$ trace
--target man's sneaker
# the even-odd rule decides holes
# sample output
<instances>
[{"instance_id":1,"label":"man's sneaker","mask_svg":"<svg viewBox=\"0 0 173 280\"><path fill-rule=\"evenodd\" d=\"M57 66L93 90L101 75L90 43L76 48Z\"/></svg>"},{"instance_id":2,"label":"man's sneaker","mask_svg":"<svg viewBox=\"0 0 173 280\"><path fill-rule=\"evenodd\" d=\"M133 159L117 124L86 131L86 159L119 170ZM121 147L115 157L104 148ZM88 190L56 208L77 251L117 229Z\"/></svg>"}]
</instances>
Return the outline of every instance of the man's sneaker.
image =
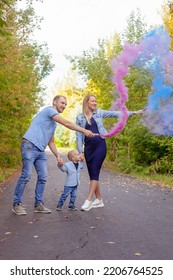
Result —
<instances>
[{"instance_id":1,"label":"man's sneaker","mask_svg":"<svg viewBox=\"0 0 173 280\"><path fill-rule=\"evenodd\" d=\"M92 201L86 200L85 201L81 208L81 211L89 211L92 207Z\"/></svg>"},{"instance_id":2,"label":"man's sneaker","mask_svg":"<svg viewBox=\"0 0 173 280\"><path fill-rule=\"evenodd\" d=\"M74 206L76 205L72 205L68 206L68 209L74 211L76 211L78 209Z\"/></svg>"},{"instance_id":3,"label":"man's sneaker","mask_svg":"<svg viewBox=\"0 0 173 280\"><path fill-rule=\"evenodd\" d=\"M56 210L59 211L63 210L62 209L62 207L61 206L57 206Z\"/></svg>"},{"instance_id":4,"label":"man's sneaker","mask_svg":"<svg viewBox=\"0 0 173 280\"><path fill-rule=\"evenodd\" d=\"M18 205L13 205L12 211L17 215L26 215L27 213L24 208L23 208L21 204L16 204Z\"/></svg>"},{"instance_id":5,"label":"man's sneaker","mask_svg":"<svg viewBox=\"0 0 173 280\"><path fill-rule=\"evenodd\" d=\"M37 213L42 213L46 214L51 213L51 210L45 207L44 204L40 204L36 206L35 205L35 209L34 212Z\"/></svg>"},{"instance_id":6,"label":"man's sneaker","mask_svg":"<svg viewBox=\"0 0 173 280\"><path fill-rule=\"evenodd\" d=\"M92 207L95 208L105 207L104 206L104 204L102 199L100 199L100 200L96 198L92 203Z\"/></svg>"}]
</instances>

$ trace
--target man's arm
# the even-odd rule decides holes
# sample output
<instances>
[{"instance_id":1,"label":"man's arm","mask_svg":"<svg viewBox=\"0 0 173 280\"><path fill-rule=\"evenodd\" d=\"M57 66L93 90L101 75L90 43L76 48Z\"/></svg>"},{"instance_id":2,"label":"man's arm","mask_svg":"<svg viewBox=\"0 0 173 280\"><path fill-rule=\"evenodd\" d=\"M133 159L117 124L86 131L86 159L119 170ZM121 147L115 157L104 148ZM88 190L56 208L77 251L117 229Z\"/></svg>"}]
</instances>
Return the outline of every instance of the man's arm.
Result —
<instances>
[{"instance_id":1,"label":"man's arm","mask_svg":"<svg viewBox=\"0 0 173 280\"><path fill-rule=\"evenodd\" d=\"M62 125L63 125L68 128L72 130L78 131L84 133L87 137L91 137L95 135L89 130L85 130L87 129L81 127L70 121L66 119L65 119L58 115L55 115L51 118L55 121Z\"/></svg>"},{"instance_id":2,"label":"man's arm","mask_svg":"<svg viewBox=\"0 0 173 280\"><path fill-rule=\"evenodd\" d=\"M51 151L55 156L57 158L58 164L62 164L63 162L61 157L58 151L54 142L54 135L52 135L50 140L48 144L49 147Z\"/></svg>"}]
</instances>

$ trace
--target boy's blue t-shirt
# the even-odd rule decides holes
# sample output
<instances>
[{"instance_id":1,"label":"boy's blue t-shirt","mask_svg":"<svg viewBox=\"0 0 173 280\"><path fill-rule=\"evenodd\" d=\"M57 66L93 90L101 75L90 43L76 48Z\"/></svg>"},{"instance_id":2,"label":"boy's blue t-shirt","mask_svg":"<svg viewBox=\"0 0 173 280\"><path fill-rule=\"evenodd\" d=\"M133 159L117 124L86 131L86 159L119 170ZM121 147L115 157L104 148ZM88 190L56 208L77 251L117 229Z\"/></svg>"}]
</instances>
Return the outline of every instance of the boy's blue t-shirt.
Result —
<instances>
[{"instance_id":1,"label":"boy's blue t-shirt","mask_svg":"<svg viewBox=\"0 0 173 280\"><path fill-rule=\"evenodd\" d=\"M51 137L54 133L56 128L57 123L51 118L54 117L52 116L60 114L52 107L50 105L42 110L34 117L30 126L24 135L23 138L25 138L31 142L42 151L44 151L49 142Z\"/></svg>"}]
</instances>

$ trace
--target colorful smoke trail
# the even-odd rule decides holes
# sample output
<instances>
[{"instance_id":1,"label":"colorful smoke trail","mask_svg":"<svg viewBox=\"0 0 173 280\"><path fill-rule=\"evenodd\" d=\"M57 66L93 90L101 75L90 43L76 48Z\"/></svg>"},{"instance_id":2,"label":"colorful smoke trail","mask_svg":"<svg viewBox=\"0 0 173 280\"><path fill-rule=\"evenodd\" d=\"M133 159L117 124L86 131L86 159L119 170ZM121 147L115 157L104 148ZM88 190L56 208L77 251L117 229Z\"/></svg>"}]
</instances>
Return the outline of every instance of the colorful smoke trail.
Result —
<instances>
[{"instance_id":1,"label":"colorful smoke trail","mask_svg":"<svg viewBox=\"0 0 173 280\"><path fill-rule=\"evenodd\" d=\"M134 60L141 50L141 46L137 46L129 44L124 45L124 51L115 59L112 62L112 68L113 74L112 81L116 88L119 95L119 97L117 101L112 104L112 108L116 110L116 108L119 108L121 112L121 117L117 123L116 123L111 131L106 134L100 136L107 137L111 137L117 134L122 131L126 124L126 122L128 118L128 111L125 104L128 100L128 89L125 85L124 81L125 75L126 77L129 72L130 68L129 67L133 62Z\"/></svg>"},{"instance_id":2,"label":"colorful smoke trail","mask_svg":"<svg viewBox=\"0 0 173 280\"><path fill-rule=\"evenodd\" d=\"M126 124L128 113L125 103L128 99L128 88L125 86L124 79L129 73L129 66L133 65L135 67L147 69L152 74L153 80L151 87L153 92L148 95L148 103L143 114L143 123L151 133L170 136L173 135L173 117L171 117L172 112L171 111L173 103L173 74L173 52L169 48L171 39L167 31L161 25L157 28L152 30L140 41L138 45L130 44L125 44L123 51L117 58L112 61L112 66L113 76L112 81L120 97L113 105L113 108L119 108L122 113L121 117L118 122L114 125L113 129L105 135L102 136L107 137L111 137L122 131Z\"/></svg>"},{"instance_id":3,"label":"colorful smoke trail","mask_svg":"<svg viewBox=\"0 0 173 280\"><path fill-rule=\"evenodd\" d=\"M141 66L146 67L153 75L152 89L152 93L149 94L147 108L144 112L143 117L143 123L151 133L159 135L164 135L169 136L173 135L173 119L171 111L173 94L173 75L170 74L173 73L173 52L169 48L171 39L167 31L161 26L151 31L150 31L141 43L144 47L142 54L143 62ZM136 60L136 66L141 59L140 55Z\"/></svg>"}]
</instances>

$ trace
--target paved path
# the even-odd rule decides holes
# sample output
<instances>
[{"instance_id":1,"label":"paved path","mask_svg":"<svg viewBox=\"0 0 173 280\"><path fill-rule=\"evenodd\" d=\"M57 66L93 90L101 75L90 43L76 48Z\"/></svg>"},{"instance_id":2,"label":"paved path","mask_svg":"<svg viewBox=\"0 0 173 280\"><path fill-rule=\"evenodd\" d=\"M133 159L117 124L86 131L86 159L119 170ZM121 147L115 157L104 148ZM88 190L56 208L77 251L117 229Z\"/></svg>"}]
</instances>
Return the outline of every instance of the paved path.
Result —
<instances>
[{"instance_id":1,"label":"paved path","mask_svg":"<svg viewBox=\"0 0 173 280\"><path fill-rule=\"evenodd\" d=\"M101 177L102 191L105 207L98 209L93 209L88 212L80 211L80 207L83 203L88 189L88 177L86 167L81 173L81 184L79 188L76 204L79 210L72 212L67 209L67 202L61 212L56 211L57 200L63 188L65 178L65 174L58 170L55 159L52 154L48 151L48 163L49 175L45 193L45 205L52 210L52 214L42 214L33 212L35 176L35 171L25 191L23 201L27 211L27 216L17 216L11 212L12 199L14 190L18 175L14 176L10 181L3 186L0 198L0 260L26 260L30 259L35 260L122 260L173 260L173 191L129 176L125 176L102 169Z\"/></svg>"}]
</instances>

